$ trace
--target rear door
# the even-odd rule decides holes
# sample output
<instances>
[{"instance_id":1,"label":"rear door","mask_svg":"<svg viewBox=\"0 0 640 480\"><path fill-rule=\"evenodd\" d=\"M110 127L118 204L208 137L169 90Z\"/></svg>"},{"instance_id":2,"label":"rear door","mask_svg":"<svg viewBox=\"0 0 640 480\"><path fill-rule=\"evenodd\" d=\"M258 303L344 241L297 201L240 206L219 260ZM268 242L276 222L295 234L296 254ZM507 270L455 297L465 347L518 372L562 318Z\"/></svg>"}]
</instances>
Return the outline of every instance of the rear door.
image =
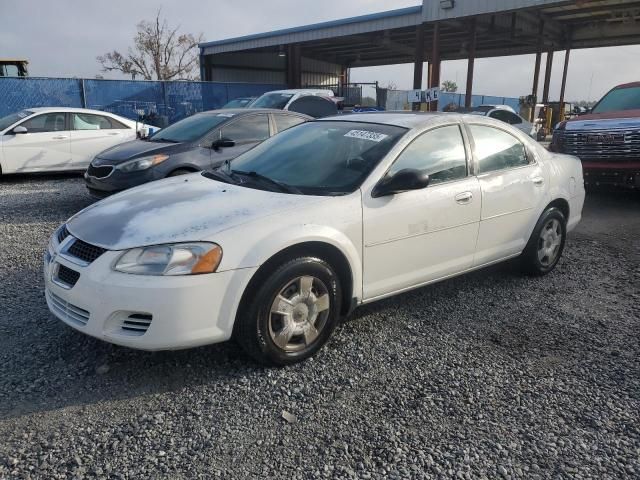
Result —
<instances>
[{"instance_id":1,"label":"rear door","mask_svg":"<svg viewBox=\"0 0 640 480\"><path fill-rule=\"evenodd\" d=\"M513 134L496 126L469 124L468 128L474 150L477 176L480 186L482 198L480 225L474 265L481 265L520 253L528 241L532 226L546 199L546 184L548 180L544 172L524 143Z\"/></svg>"},{"instance_id":2,"label":"rear door","mask_svg":"<svg viewBox=\"0 0 640 480\"><path fill-rule=\"evenodd\" d=\"M274 134L278 133L305 122L308 120L303 117L296 115L284 113L273 113L272 117L274 121L274 127L275 125Z\"/></svg>"},{"instance_id":3,"label":"rear door","mask_svg":"<svg viewBox=\"0 0 640 480\"><path fill-rule=\"evenodd\" d=\"M75 169L82 169L86 168L93 158L99 153L111 147L121 143L135 138L135 131L122 123L109 116L87 113L70 113L71 127L71 152L73 165Z\"/></svg>"},{"instance_id":4,"label":"rear door","mask_svg":"<svg viewBox=\"0 0 640 480\"><path fill-rule=\"evenodd\" d=\"M31 117L18 125L26 128L28 133L15 134L10 131L3 136L2 144L4 160L3 167L4 173L32 172L43 171L60 171L72 169L70 142L70 134L67 116L64 112L48 112Z\"/></svg>"}]
</instances>

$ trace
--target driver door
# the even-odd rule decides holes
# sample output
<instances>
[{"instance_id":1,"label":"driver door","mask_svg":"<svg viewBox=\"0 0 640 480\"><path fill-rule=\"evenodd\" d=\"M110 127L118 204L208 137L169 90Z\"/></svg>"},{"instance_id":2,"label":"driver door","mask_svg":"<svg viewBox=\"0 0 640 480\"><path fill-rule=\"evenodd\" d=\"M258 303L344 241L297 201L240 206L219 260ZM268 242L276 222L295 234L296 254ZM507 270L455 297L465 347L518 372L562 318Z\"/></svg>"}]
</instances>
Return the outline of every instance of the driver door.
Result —
<instances>
[{"instance_id":1,"label":"driver door","mask_svg":"<svg viewBox=\"0 0 640 480\"><path fill-rule=\"evenodd\" d=\"M420 135L399 155L386 175L390 175L407 168L426 170L430 176L430 185L426 188L373 199L370 191L363 193L364 253L363 258L363 296L365 300L372 299L430 282L468 269L472 266L479 226L481 206L480 190L477 178L469 174L470 155L463 138L460 126L456 124L437 127Z\"/></svg>"},{"instance_id":2,"label":"driver door","mask_svg":"<svg viewBox=\"0 0 640 480\"><path fill-rule=\"evenodd\" d=\"M220 138L225 138L236 142L233 147L220 148L211 152L212 166L214 168L222 164L225 160L232 159L247 151L268 138L270 135L269 115L265 113L253 115L243 116L222 127L220 131Z\"/></svg>"},{"instance_id":3,"label":"driver door","mask_svg":"<svg viewBox=\"0 0 640 480\"><path fill-rule=\"evenodd\" d=\"M27 128L27 133L16 134L9 132L3 136L2 145L4 160L4 173L11 173L47 171L60 171L70 169L71 165L70 133L66 114L62 112L50 112L31 117L18 125Z\"/></svg>"}]
</instances>

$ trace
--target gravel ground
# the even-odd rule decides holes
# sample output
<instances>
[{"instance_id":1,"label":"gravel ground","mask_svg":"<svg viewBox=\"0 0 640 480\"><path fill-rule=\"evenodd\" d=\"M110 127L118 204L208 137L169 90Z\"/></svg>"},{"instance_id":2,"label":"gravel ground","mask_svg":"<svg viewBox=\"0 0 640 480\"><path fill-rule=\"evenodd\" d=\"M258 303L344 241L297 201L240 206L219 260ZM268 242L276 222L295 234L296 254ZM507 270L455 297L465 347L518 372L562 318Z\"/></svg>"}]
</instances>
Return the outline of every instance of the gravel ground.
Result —
<instances>
[{"instance_id":1,"label":"gravel ground","mask_svg":"<svg viewBox=\"0 0 640 480\"><path fill-rule=\"evenodd\" d=\"M49 315L43 296L40 258L50 232L70 215L91 203L79 177L5 177L0 183L0 478L626 478L640 477L640 261L640 196L602 193L589 196L584 223L568 240L565 256L554 273L542 279L523 278L509 263L386 300L360 310L340 328L327 348L311 361L287 369L263 369L250 362L233 343L177 352L143 353L102 343L73 331Z\"/></svg>"}]
</instances>

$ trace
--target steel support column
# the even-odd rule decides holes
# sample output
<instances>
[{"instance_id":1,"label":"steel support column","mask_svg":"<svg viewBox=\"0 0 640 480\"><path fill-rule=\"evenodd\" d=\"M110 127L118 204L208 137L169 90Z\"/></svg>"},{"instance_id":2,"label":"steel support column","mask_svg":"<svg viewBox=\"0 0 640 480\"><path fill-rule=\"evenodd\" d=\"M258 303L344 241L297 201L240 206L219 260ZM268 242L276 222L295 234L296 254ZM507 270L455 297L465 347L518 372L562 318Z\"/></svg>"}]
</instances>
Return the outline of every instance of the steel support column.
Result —
<instances>
[{"instance_id":1,"label":"steel support column","mask_svg":"<svg viewBox=\"0 0 640 480\"><path fill-rule=\"evenodd\" d=\"M535 104L537 103L539 84L541 61L543 44L544 40L544 20L540 20L539 24L538 37L538 45L536 55L532 91L533 103L531 110L530 117L529 121L534 122L535 108Z\"/></svg>"},{"instance_id":2,"label":"steel support column","mask_svg":"<svg viewBox=\"0 0 640 480\"><path fill-rule=\"evenodd\" d=\"M418 90L422 89L423 74L425 51L425 43L424 26L421 24L416 27L416 44L414 58L414 68L413 89ZM412 104L412 110L416 111L420 111L420 102L416 102Z\"/></svg>"},{"instance_id":3,"label":"steel support column","mask_svg":"<svg viewBox=\"0 0 640 480\"><path fill-rule=\"evenodd\" d=\"M546 105L549 101L549 92L551 76L553 63L553 58L554 54L553 50L549 50L547 53L545 77L543 89L543 97L542 102Z\"/></svg>"},{"instance_id":4,"label":"steel support column","mask_svg":"<svg viewBox=\"0 0 640 480\"><path fill-rule=\"evenodd\" d=\"M440 47L440 27L439 23L435 23L434 26L432 52L432 56L430 62L431 71L430 78L430 88L436 88L440 86L440 68L441 64ZM438 102L437 100L430 103L429 111L437 111L438 107Z\"/></svg>"},{"instance_id":5,"label":"steel support column","mask_svg":"<svg viewBox=\"0 0 640 480\"><path fill-rule=\"evenodd\" d=\"M559 98L560 106L560 121L564 120L565 114L565 109L564 105L566 85L570 55L571 50L569 46L565 52L565 56L564 63L562 80L560 94L560 100Z\"/></svg>"},{"instance_id":6,"label":"steel support column","mask_svg":"<svg viewBox=\"0 0 640 480\"><path fill-rule=\"evenodd\" d=\"M465 107L470 108L472 104L474 68L474 66L476 51L476 20L475 18L471 20L469 45L468 52L469 57L468 60L467 77L465 99Z\"/></svg>"}]
</instances>

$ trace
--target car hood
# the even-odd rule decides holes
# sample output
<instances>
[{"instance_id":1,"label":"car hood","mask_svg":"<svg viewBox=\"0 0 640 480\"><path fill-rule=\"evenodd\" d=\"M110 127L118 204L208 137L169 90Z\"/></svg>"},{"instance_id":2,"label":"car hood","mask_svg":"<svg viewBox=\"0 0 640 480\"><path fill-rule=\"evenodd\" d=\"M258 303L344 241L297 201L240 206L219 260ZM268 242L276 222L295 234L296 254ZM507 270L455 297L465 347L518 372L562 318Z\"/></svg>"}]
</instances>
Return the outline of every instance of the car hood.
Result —
<instances>
[{"instance_id":1,"label":"car hood","mask_svg":"<svg viewBox=\"0 0 640 480\"><path fill-rule=\"evenodd\" d=\"M66 225L71 234L84 241L111 250L119 250L164 243L197 241L211 239L217 233L256 220L293 210L300 211L312 204L325 201L330 197L307 196L279 193L232 185L209 179L198 173L149 183L113 196L86 208L71 218Z\"/></svg>"},{"instance_id":2,"label":"car hood","mask_svg":"<svg viewBox=\"0 0 640 480\"><path fill-rule=\"evenodd\" d=\"M134 159L157 154L174 154L189 150L193 148L192 144L184 143L156 142L137 140L133 140L115 146L101 152L92 162L94 166L109 165L116 165Z\"/></svg>"},{"instance_id":3,"label":"car hood","mask_svg":"<svg viewBox=\"0 0 640 480\"><path fill-rule=\"evenodd\" d=\"M566 126L566 130L591 130L633 128L640 128L640 110L626 110L622 111L581 115L581 116L568 120Z\"/></svg>"}]
</instances>

